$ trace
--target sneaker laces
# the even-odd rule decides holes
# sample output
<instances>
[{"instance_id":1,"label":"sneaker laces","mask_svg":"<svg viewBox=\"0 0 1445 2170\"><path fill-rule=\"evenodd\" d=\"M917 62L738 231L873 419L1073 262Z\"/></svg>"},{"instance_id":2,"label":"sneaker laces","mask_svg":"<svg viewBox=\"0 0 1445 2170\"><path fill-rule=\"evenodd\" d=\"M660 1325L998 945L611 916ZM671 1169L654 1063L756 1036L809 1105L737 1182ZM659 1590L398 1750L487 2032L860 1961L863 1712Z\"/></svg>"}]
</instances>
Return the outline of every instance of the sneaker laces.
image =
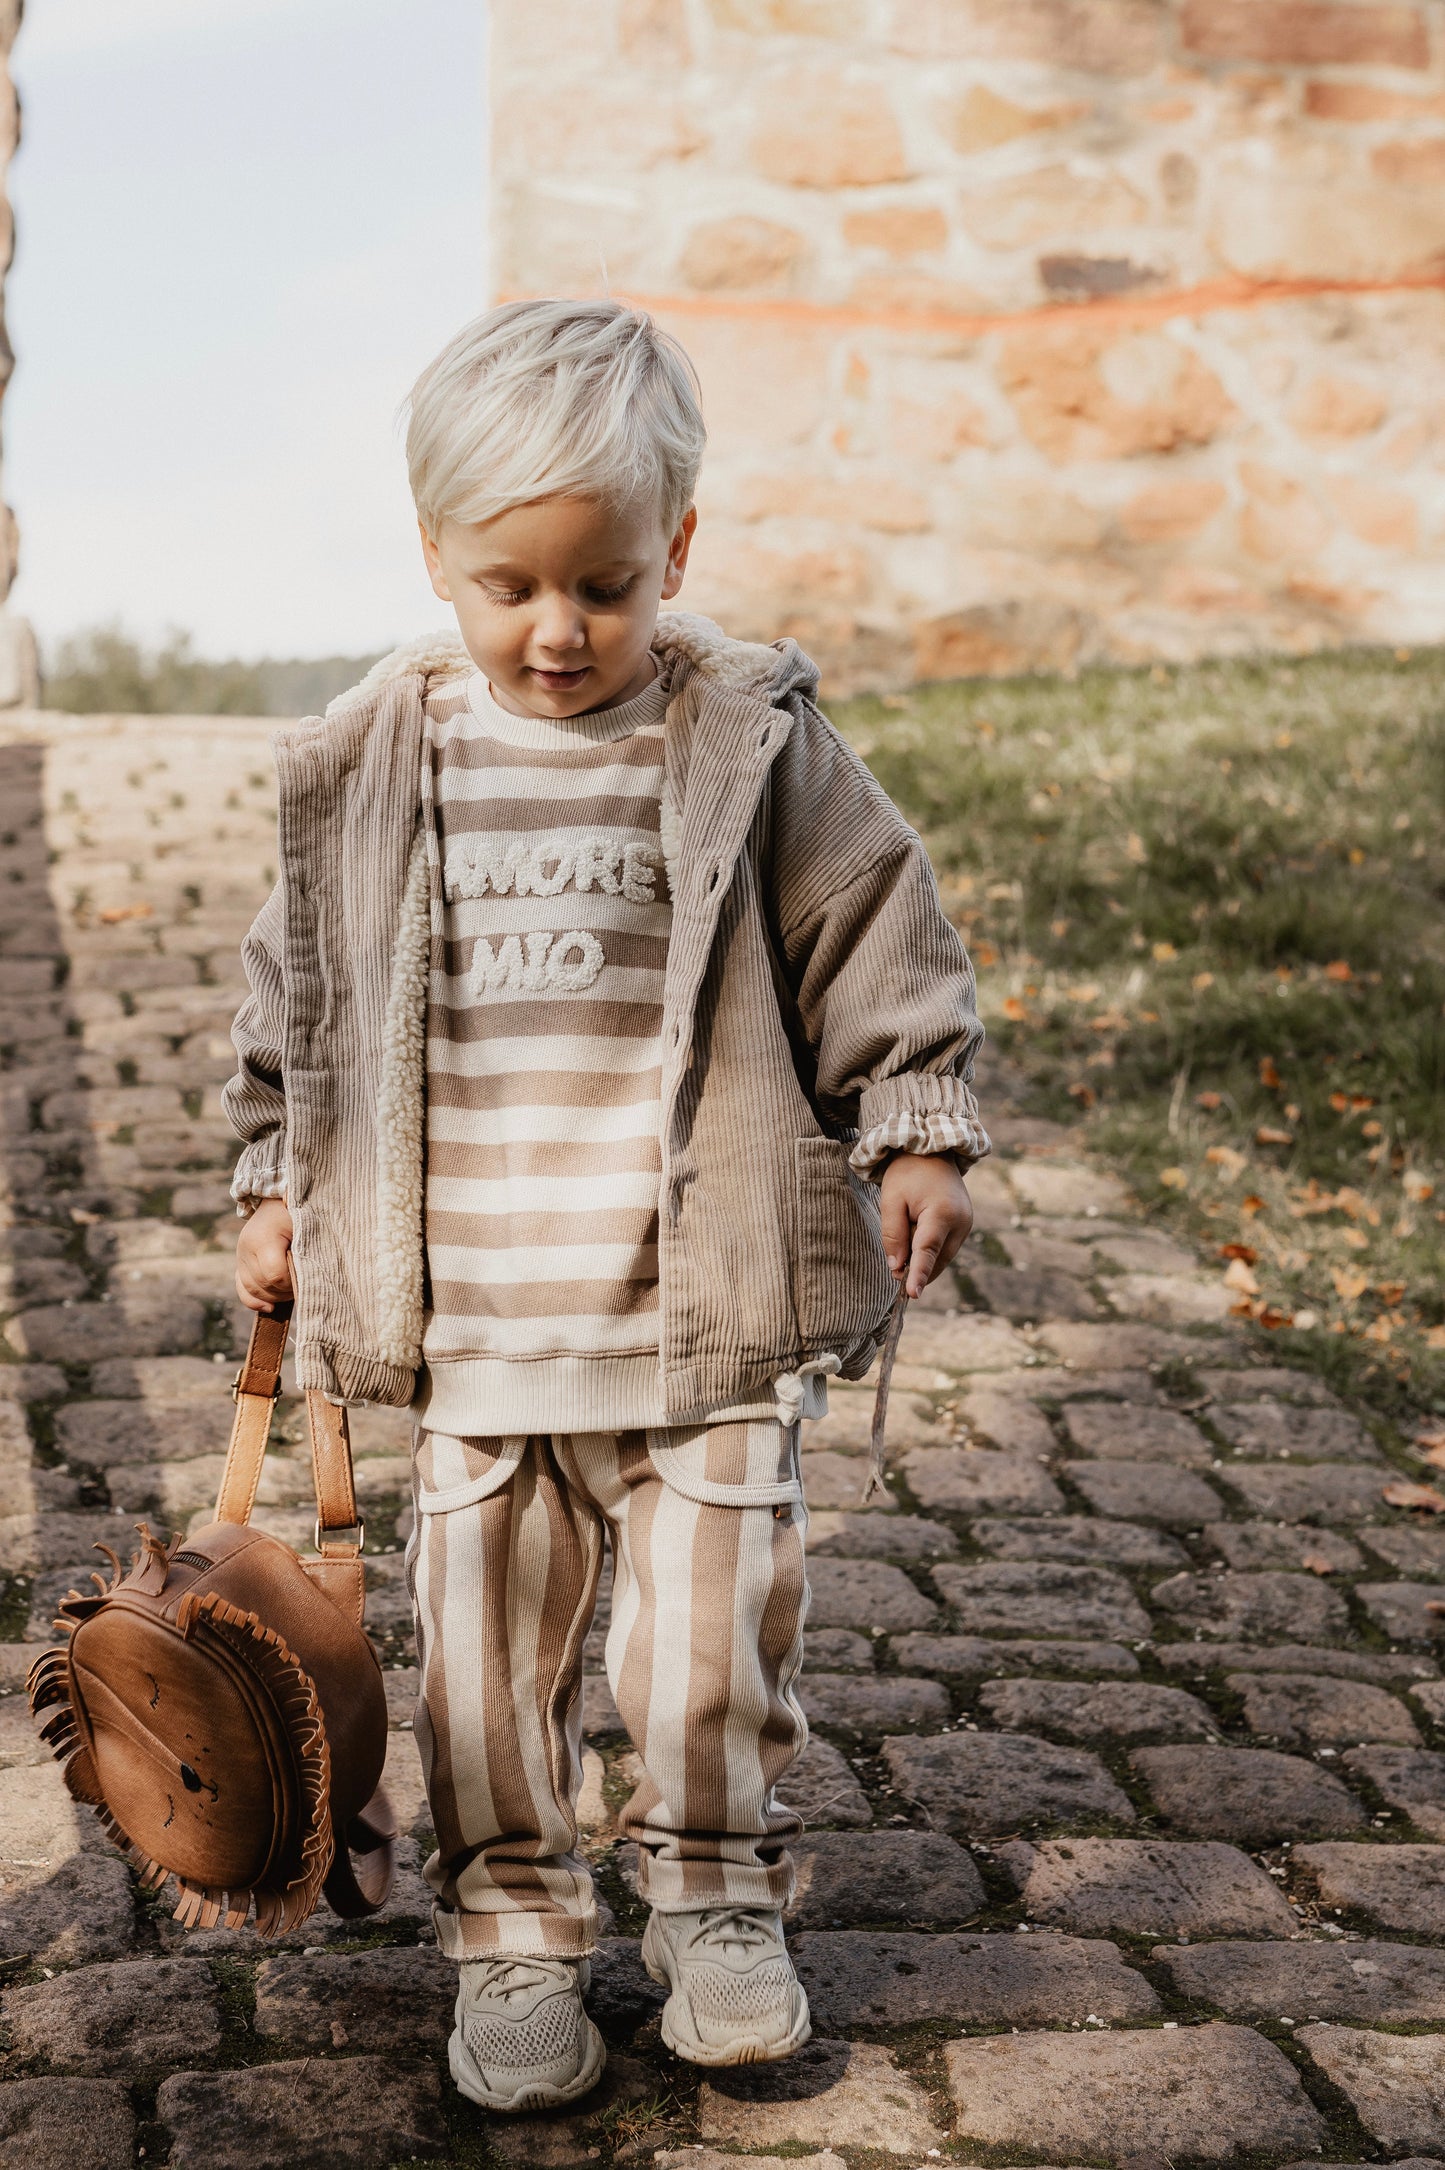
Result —
<instances>
[{"instance_id":1,"label":"sneaker laces","mask_svg":"<svg viewBox=\"0 0 1445 2170\"><path fill-rule=\"evenodd\" d=\"M484 1997L505 2003L528 1996L549 1983L559 1989L569 1989L575 1980L575 1967L564 1961L546 1961L508 1956L498 1956L484 1960L467 1962L467 1974L473 1978L466 1984L467 1995Z\"/></svg>"},{"instance_id":2,"label":"sneaker laces","mask_svg":"<svg viewBox=\"0 0 1445 2170\"><path fill-rule=\"evenodd\" d=\"M779 1950L779 1939L768 1914L740 1907L724 1907L703 1910L687 1940L689 1954L717 1958L726 1964L730 1950L745 1958Z\"/></svg>"}]
</instances>

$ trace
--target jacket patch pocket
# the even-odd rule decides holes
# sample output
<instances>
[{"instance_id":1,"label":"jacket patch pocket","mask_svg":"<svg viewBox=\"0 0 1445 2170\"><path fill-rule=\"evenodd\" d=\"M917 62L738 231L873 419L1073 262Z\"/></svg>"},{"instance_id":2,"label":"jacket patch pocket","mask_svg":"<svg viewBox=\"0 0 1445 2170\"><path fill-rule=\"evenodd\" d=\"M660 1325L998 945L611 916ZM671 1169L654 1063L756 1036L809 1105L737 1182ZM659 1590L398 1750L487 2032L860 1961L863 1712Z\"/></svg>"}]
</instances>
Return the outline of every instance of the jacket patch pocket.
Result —
<instances>
[{"instance_id":1,"label":"jacket patch pocket","mask_svg":"<svg viewBox=\"0 0 1445 2170\"><path fill-rule=\"evenodd\" d=\"M802 1341L806 1348L828 1347L841 1353L879 1330L897 1291L883 1253L878 1188L857 1175L849 1165L849 1147L840 1141L818 1136L795 1140L798 1239L795 1266L795 1301Z\"/></svg>"},{"instance_id":2,"label":"jacket patch pocket","mask_svg":"<svg viewBox=\"0 0 1445 2170\"><path fill-rule=\"evenodd\" d=\"M424 1431L418 1433L416 1449L417 1506L422 1515L444 1514L468 1507L502 1488L515 1473L529 1442L524 1435L489 1442Z\"/></svg>"}]
</instances>

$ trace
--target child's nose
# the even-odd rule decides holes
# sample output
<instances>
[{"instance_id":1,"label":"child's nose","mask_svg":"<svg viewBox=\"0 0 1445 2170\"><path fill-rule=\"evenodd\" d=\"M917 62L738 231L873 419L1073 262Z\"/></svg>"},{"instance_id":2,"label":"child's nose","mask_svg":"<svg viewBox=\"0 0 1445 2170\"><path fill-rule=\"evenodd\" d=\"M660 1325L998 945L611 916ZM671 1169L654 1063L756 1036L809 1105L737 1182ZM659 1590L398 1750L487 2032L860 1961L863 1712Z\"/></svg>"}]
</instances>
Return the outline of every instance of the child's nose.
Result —
<instances>
[{"instance_id":1,"label":"child's nose","mask_svg":"<svg viewBox=\"0 0 1445 2170\"><path fill-rule=\"evenodd\" d=\"M586 631L582 615L562 597L545 601L535 624L534 637L539 648L555 652L573 651L585 645Z\"/></svg>"}]
</instances>

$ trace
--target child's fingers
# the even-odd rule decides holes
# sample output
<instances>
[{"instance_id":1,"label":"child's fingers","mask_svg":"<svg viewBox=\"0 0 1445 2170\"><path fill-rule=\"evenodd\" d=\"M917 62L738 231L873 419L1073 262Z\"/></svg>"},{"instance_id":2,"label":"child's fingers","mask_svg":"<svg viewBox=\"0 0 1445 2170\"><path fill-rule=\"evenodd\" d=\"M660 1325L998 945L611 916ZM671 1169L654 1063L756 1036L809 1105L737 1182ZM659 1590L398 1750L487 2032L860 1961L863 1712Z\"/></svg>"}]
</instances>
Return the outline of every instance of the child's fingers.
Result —
<instances>
[{"instance_id":1,"label":"child's fingers","mask_svg":"<svg viewBox=\"0 0 1445 2170\"><path fill-rule=\"evenodd\" d=\"M943 1263L944 1248L953 1232L953 1218L940 1206L931 1204L925 1206L916 1223L906 1285L909 1296L915 1298L921 1295Z\"/></svg>"},{"instance_id":2,"label":"child's fingers","mask_svg":"<svg viewBox=\"0 0 1445 2170\"><path fill-rule=\"evenodd\" d=\"M884 1188L881 1199L881 1230L886 1259L890 1270L898 1279L902 1277L908 1265L910 1250L911 1220L907 1201L900 1191L889 1186Z\"/></svg>"}]
</instances>

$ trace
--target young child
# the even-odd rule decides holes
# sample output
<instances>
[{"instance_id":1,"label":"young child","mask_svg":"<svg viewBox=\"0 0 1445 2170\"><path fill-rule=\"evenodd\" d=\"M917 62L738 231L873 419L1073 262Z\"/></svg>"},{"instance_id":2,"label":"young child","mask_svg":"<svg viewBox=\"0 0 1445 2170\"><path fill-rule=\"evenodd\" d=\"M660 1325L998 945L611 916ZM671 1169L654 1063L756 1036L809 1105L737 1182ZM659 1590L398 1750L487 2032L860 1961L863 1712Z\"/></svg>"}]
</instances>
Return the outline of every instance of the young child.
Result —
<instances>
[{"instance_id":1,"label":"young child","mask_svg":"<svg viewBox=\"0 0 1445 2170\"><path fill-rule=\"evenodd\" d=\"M620 1827L636 1844L648 1971L670 1989L661 2026L672 2050L704 2066L786 2057L809 2037L808 2007L782 1939L799 1819L777 1793L807 1736L795 1690L807 1597L798 1420L825 1410L823 1379L869 1369L900 1283L915 1297L953 1255L972 1222L961 1170L989 1149L968 1082L979 1041L971 971L916 836L813 703L818 674L796 645L734 642L706 619L662 613L684 582L704 432L691 365L645 315L614 302L539 301L495 308L456 337L414 387L407 451L427 567L462 636L400 650L327 712L278 736L280 879L244 947L252 992L237 1020L227 1111L240 1136L238 1288L253 1310L297 1292L298 1380L339 1400L415 1408L415 1524L408 1550L422 1684L415 1725L438 1845L427 1864L440 1947L461 1965L450 2070L465 2095L497 2111L564 2103L594 2085L606 2053L583 2004L597 1923L591 1878L576 1849L582 1660L607 1542L615 1565L607 1675L643 1770Z\"/></svg>"}]
</instances>

